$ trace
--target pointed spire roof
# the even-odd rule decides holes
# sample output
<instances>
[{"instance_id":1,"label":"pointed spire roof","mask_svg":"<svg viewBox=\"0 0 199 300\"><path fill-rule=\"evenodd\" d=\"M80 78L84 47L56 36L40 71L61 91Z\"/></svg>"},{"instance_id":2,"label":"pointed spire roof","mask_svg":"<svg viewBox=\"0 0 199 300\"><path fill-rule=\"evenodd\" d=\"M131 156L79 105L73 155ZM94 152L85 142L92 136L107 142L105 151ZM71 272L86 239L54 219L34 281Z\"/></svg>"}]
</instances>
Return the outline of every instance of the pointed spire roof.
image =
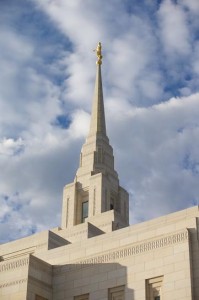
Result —
<instances>
[{"instance_id":1,"label":"pointed spire roof","mask_svg":"<svg viewBox=\"0 0 199 300\"><path fill-rule=\"evenodd\" d=\"M106 128L105 117L104 108L103 93L102 82L101 71L102 57L101 48L101 44L99 41L97 48L96 47L97 60L96 65L97 63L96 78L95 85L93 102L92 107L90 130L89 135L92 135L101 134L106 136Z\"/></svg>"},{"instance_id":2,"label":"pointed spire roof","mask_svg":"<svg viewBox=\"0 0 199 300\"><path fill-rule=\"evenodd\" d=\"M97 63L96 77L92 109L90 126L90 130L85 142L82 148L80 158L80 166L77 171L76 176L77 181L82 182L86 180L85 174L89 174L87 175L90 176L90 174L94 175L98 173L106 173L113 176L114 180L118 180L118 175L114 168L114 161L113 150L110 144L109 145L109 140L106 134L106 128L104 107L103 94L102 84L101 67L102 62L101 43L98 43L97 49L95 50L97 55Z\"/></svg>"}]
</instances>

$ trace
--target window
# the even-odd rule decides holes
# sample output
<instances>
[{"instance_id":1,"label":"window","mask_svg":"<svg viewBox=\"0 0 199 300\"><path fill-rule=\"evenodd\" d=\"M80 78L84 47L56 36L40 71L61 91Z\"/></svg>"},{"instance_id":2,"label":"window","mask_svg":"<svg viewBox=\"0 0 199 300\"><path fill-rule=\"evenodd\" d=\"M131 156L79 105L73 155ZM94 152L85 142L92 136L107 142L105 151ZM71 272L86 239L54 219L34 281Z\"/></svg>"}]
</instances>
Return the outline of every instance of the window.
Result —
<instances>
[{"instance_id":1,"label":"window","mask_svg":"<svg viewBox=\"0 0 199 300\"><path fill-rule=\"evenodd\" d=\"M120 287L116 287L108 289L108 300L124 300L124 294L125 286L118 286Z\"/></svg>"},{"instance_id":2,"label":"window","mask_svg":"<svg viewBox=\"0 0 199 300\"><path fill-rule=\"evenodd\" d=\"M35 300L48 300L48 299L38 295L35 295Z\"/></svg>"},{"instance_id":3,"label":"window","mask_svg":"<svg viewBox=\"0 0 199 300\"><path fill-rule=\"evenodd\" d=\"M110 202L110 210L113 210L114 208L114 199L115 198L111 197Z\"/></svg>"},{"instance_id":4,"label":"window","mask_svg":"<svg viewBox=\"0 0 199 300\"><path fill-rule=\"evenodd\" d=\"M149 279L146 280L146 300L160 300L162 299L161 294L162 285L163 281L163 276L158 276L160 277L157 277Z\"/></svg>"},{"instance_id":5,"label":"window","mask_svg":"<svg viewBox=\"0 0 199 300\"><path fill-rule=\"evenodd\" d=\"M82 223L84 223L86 218L88 217L88 201L84 202L82 204Z\"/></svg>"},{"instance_id":6,"label":"window","mask_svg":"<svg viewBox=\"0 0 199 300\"><path fill-rule=\"evenodd\" d=\"M86 294L82 295L76 296L75 295L74 300L89 300L89 294Z\"/></svg>"}]
</instances>

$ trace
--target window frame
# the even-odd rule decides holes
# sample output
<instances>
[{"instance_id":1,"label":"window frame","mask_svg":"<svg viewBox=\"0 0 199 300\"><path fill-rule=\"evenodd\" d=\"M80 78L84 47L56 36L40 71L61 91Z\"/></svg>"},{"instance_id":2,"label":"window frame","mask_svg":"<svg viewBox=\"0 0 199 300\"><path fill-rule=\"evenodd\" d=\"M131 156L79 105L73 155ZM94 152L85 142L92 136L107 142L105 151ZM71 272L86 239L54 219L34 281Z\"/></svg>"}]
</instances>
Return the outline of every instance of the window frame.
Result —
<instances>
[{"instance_id":1,"label":"window frame","mask_svg":"<svg viewBox=\"0 0 199 300\"><path fill-rule=\"evenodd\" d=\"M159 300L162 300L162 290L163 280L163 276L159 276L157 277L151 278L146 280L146 290L145 288L146 294L146 300L156 300L157 297L159 297Z\"/></svg>"},{"instance_id":2,"label":"window frame","mask_svg":"<svg viewBox=\"0 0 199 300\"><path fill-rule=\"evenodd\" d=\"M74 295L74 300L89 300L89 293L84 294L75 296Z\"/></svg>"},{"instance_id":3,"label":"window frame","mask_svg":"<svg viewBox=\"0 0 199 300\"><path fill-rule=\"evenodd\" d=\"M123 285L114 287L108 289L108 300L117 300L117 297L121 298L121 296L123 300L125 299L125 285Z\"/></svg>"}]
</instances>

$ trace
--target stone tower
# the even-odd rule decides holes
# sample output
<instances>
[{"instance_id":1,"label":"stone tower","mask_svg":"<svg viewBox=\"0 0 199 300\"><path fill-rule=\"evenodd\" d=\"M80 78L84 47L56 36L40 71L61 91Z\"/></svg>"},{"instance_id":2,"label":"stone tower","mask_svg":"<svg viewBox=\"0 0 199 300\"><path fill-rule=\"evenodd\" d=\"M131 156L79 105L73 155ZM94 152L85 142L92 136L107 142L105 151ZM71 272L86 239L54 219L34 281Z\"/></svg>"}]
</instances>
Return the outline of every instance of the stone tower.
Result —
<instances>
[{"instance_id":1,"label":"stone tower","mask_svg":"<svg viewBox=\"0 0 199 300\"><path fill-rule=\"evenodd\" d=\"M106 127L104 107L101 68L102 60L101 47L101 43L99 43L96 50L97 58L96 66L97 65L95 86L94 93L90 126L90 130L80 154L80 163L73 183L69 184L64 187L63 199L62 218L61 229L72 229L73 227L86 222L92 224L103 232L109 232L129 225L129 197L127 192L119 184L118 175L114 168L114 160L113 151L106 133Z\"/></svg>"}]
</instances>

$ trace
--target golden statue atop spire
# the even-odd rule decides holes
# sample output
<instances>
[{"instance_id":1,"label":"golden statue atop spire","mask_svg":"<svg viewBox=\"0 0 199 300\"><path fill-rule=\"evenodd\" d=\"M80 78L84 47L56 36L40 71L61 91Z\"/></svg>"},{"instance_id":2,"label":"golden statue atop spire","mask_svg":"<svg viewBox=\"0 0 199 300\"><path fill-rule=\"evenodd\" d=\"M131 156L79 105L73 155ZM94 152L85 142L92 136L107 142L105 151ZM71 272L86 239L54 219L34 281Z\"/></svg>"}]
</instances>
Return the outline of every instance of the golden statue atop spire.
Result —
<instances>
[{"instance_id":1,"label":"golden statue atop spire","mask_svg":"<svg viewBox=\"0 0 199 300\"><path fill-rule=\"evenodd\" d=\"M99 42L96 49L97 50L93 50L96 52L97 58L96 64L99 65L103 64L102 63L102 56L103 58L102 54L101 50L102 50L101 42Z\"/></svg>"}]
</instances>

